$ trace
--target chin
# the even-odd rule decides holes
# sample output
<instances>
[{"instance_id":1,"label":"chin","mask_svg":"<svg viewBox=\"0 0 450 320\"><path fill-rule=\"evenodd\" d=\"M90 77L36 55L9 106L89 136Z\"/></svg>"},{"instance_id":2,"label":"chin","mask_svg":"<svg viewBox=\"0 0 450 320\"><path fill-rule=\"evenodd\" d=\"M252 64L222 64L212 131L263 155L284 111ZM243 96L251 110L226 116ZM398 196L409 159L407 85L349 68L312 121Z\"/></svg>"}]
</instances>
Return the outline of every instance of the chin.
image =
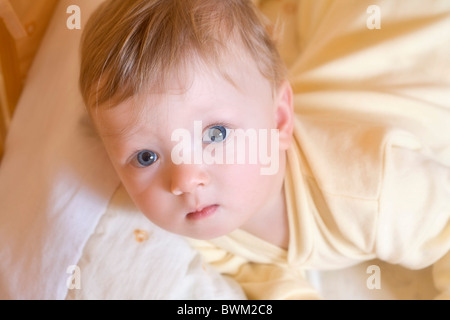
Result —
<instances>
[{"instance_id":1,"label":"chin","mask_svg":"<svg viewBox=\"0 0 450 320\"><path fill-rule=\"evenodd\" d=\"M202 234L198 233L187 235L186 236L190 238L198 240L202 240L206 241L211 240L224 236L228 235L231 231L218 230L214 232L200 233Z\"/></svg>"},{"instance_id":2,"label":"chin","mask_svg":"<svg viewBox=\"0 0 450 320\"><path fill-rule=\"evenodd\" d=\"M225 233L221 234L217 234L199 235L188 235L188 237L193 239L207 241L215 239L226 235L228 233Z\"/></svg>"}]
</instances>

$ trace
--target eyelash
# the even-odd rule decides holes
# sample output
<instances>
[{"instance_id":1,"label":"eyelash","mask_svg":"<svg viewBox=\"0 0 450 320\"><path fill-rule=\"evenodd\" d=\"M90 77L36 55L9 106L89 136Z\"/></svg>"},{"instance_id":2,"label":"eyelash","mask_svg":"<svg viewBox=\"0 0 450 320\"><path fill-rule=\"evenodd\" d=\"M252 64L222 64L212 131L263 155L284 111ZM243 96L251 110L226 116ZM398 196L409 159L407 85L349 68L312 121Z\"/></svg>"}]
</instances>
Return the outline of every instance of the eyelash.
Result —
<instances>
[{"instance_id":1,"label":"eyelash","mask_svg":"<svg viewBox=\"0 0 450 320\"><path fill-rule=\"evenodd\" d=\"M228 129L232 130L232 125L228 123L222 122L216 122L218 123L213 123L205 127L204 131L205 131L211 128L219 126L222 126Z\"/></svg>"},{"instance_id":2,"label":"eyelash","mask_svg":"<svg viewBox=\"0 0 450 320\"><path fill-rule=\"evenodd\" d=\"M143 150L139 150L133 153L133 155L130 162L135 166L139 168L146 168L150 167L155 163L159 161L160 156L155 152L150 150L144 149ZM144 152L149 152L153 154L154 154L156 159L151 164L147 166L140 164L138 159L139 155ZM225 141L228 137L228 130L232 130L231 125L227 124L229 123L219 122L221 123L215 123L208 126L203 130L202 136L202 140L207 131L215 127L223 127L227 130L227 134L222 142ZM214 142L204 142L204 143L208 144Z\"/></svg>"}]
</instances>

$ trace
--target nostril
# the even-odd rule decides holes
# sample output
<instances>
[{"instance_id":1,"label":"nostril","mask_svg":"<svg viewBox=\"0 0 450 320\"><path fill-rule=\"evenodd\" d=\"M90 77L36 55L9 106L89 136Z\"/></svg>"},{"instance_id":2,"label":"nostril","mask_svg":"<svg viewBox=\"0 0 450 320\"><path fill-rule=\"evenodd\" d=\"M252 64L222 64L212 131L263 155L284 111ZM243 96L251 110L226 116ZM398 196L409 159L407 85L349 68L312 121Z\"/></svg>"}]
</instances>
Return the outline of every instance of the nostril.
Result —
<instances>
[{"instance_id":1,"label":"nostril","mask_svg":"<svg viewBox=\"0 0 450 320\"><path fill-rule=\"evenodd\" d=\"M208 184L209 180L209 176L208 175L201 166L193 165L176 165L170 173L171 181L170 190L174 195L179 196L183 194L196 192L194 191L200 187L204 187Z\"/></svg>"},{"instance_id":2,"label":"nostril","mask_svg":"<svg viewBox=\"0 0 450 320\"><path fill-rule=\"evenodd\" d=\"M177 188L173 188L172 190L172 194L177 195L175 196L179 196L183 194L183 192Z\"/></svg>"}]
</instances>

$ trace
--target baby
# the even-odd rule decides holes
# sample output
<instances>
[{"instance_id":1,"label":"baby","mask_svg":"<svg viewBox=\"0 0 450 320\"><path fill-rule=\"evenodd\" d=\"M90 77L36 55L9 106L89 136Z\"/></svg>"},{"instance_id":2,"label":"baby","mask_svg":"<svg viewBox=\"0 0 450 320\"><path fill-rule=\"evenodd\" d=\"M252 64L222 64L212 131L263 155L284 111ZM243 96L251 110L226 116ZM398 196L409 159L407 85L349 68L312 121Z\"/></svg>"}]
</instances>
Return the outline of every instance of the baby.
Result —
<instances>
[{"instance_id":1,"label":"baby","mask_svg":"<svg viewBox=\"0 0 450 320\"><path fill-rule=\"evenodd\" d=\"M413 136L373 121L359 122L325 117L302 116L294 114L294 94L287 77L286 69L269 32L269 28L250 0L107 0L92 16L83 34L80 86L85 103L117 173L136 206L155 224L166 230L187 237L220 272L233 276L242 286L249 299L305 299L318 298L317 292L303 279L305 269L338 269L376 258L411 268L421 268L434 264L436 284L446 298L450 296L450 223L450 168L431 161L417 151L419 142Z\"/></svg>"}]
</instances>

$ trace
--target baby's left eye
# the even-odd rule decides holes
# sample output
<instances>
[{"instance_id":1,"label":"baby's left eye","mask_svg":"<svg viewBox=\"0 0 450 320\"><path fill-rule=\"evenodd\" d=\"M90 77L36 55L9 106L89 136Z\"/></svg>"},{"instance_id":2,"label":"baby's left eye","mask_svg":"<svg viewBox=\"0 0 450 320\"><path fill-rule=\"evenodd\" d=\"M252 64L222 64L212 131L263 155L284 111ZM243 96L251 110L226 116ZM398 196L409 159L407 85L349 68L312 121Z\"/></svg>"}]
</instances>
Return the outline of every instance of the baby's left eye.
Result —
<instances>
[{"instance_id":1,"label":"baby's left eye","mask_svg":"<svg viewBox=\"0 0 450 320\"><path fill-rule=\"evenodd\" d=\"M207 129L203 136L203 142L206 143L216 143L223 142L227 137L229 133L229 129L223 126L214 126Z\"/></svg>"}]
</instances>

